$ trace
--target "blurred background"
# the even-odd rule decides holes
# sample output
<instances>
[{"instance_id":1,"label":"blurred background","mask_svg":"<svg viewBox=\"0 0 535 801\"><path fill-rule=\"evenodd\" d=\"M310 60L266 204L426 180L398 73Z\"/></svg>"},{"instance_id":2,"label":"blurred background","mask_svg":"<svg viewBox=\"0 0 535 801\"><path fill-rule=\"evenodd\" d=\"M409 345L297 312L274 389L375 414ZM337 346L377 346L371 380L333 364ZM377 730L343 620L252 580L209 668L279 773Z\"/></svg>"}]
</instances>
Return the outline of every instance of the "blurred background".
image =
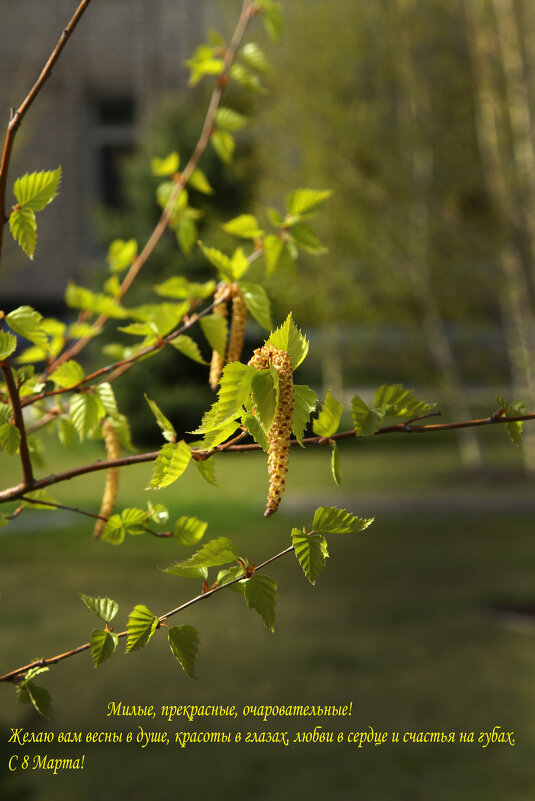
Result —
<instances>
[{"instance_id":1,"label":"blurred background","mask_svg":"<svg viewBox=\"0 0 535 801\"><path fill-rule=\"evenodd\" d=\"M224 455L216 465L219 489L188 475L156 496L176 515L191 514L208 521L210 536L230 536L257 563L286 547L291 526L307 526L318 503L337 505L377 520L365 534L332 542L327 568L313 589L289 556L272 567L280 592L274 636L234 593L194 608L184 621L199 627L201 638L197 683L183 676L163 641L128 657L118 655L95 672L86 654L63 663L44 678L55 702L50 723L15 705L11 687L1 688L0 789L1 798L86 799L165 797L173 790L202 799L256 795L261 799L356 798L384 801L438 799L531 801L535 793L535 611L532 478L535 471L535 426L526 425L523 448L513 449L501 427L418 437L401 435L342 444L342 486L332 484L327 452L292 453L287 492L278 514L268 522L261 518L267 479L262 455ZM252 124L238 134L235 161L227 168L209 151L201 164L216 192L208 201L193 197L205 213L199 225L202 241L222 245L219 223L250 209L265 223L267 206L283 210L285 193L301 185L335 190L313 226L329 252L305 257L275 273L269 287L277 323L290 307L312 344L298 379L347 402L356 391L367 398L378 384L401 382L438 404L446 420L488 416L497 408L495 393L535 408L533 295L535 271L535 139L533 135L535 7L526 0L294 0L282 4L284 27L280 41L272 44L255 23L249 35L266 51L273 68L262 80L266 94L230 90L225 103L250 116ZM106 274L104 252L113 237L147 239L158 216L149 159L177 149L185 162L194 146L209 95L209 84L188 89L185 62L213 26L228 39L241 5L237 0L112 0L91 5L20 132L9 181L26 171L63 167L62 192L43 214L34 263L14 247L6 248L0 283L2 309L29 302L44 314L68 319L61 297L68 279L99 289ZM197 587L158 571L183 555L175 542L130 538L119 549L93 543L90 525L65 513L27 512L1 533L0 672L86 641L93 623L77 594L109 595L121 603L121 622L136 602L160 614L193 595ZM121 721L105 718L107 702L120 699L130 703L354 703L349 730L457 731L515 730L516 745L390 745L359 750L350 746L193 746L189 749L87 746L85 770L52 776L36 771L8 775L6 735L12 726L59 731L119 729ZM0 99L5 110L20 103L77 4L69 0L0 1ZM204 369L164 351L146 365L142 381L179 430L190 430L211 401ZM146 300L152 284L179 272L204 280L209 275L199 254L183 257L171 232L154 254L131 297ZM139 372L133 371L116 384L121 410L131 416L136 445L146 450L161 443L150 414L139 405ZM97 510L104 476L95 474L54 490L55 500ZM118 506L138 503L151 468L135 467L125 474ZM52 437L45 440L43 475L69 466ZM69 465L102 457L102 449L94 442L67 455ZM0 453L2 487L13 484L13 462ZM246 347L257 347L261 332L252 328ZM101 365L97 348L86 358Z\"/></svg>"}]
</instances>

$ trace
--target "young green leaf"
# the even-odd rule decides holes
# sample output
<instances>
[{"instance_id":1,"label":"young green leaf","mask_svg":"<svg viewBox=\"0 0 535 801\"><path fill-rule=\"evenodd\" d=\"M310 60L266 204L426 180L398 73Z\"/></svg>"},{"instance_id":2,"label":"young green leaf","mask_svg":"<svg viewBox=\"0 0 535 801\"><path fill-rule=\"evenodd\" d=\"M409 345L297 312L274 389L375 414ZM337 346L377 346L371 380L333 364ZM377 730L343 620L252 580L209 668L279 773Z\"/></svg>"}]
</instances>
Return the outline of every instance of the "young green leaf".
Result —
<instances>
[{"instance_id":1,"label":"young green leaf","mask_svg":"<svg viewBox=\"0 0 535 801\"><path fill-rule=\"evenodd\" d=\"M159 525L164 525L168 522L169 518L169 512L167 508L162 504L154 504L149 500L147 503L148 510L148 514L151 520L155 523Z\"/></svg>"},{"instance_id":2,"label":"young green leaf","mask_svg":"<svg viewBox=\"0 0 535 801\"><path fill-rule=\"evenodd\" d=\"M434 408L436 404L422 401L415 397L412 390L407 390L400 384L395 385L383 385L376 391L375 398L375 408L380 412L386 416L402 417L406 418L427 412Z\"/></svg>"},{"instance_id":3,"label":"young green leaf","mask_svg":"<svg viewBox=\"0 0 535 801\"><path fill-rule=\"evenodd\" d=\"M296 222L291 227L291 236L293 241L301 250L316 255L325 254L327 250L316 235L310 228L309 226L302 222Z\"/></svg>"},{"instance_id":4,"label":"young green leaf","mask_svg":"<svg viewBox=\"0 0 535 801\"><path fill-rule=\"evenodd\" d=\"M37 239L35 212L29 208L23 207L19 209L13 209L9 216L9 225L12 236L29 258L33 260Z\"/></svg>"},{"instance_id":5,"label":"young green leaf","mask_svg":"<svg viewBox=\"0 0 535 801\"><path fill-rule=\"evenodd\" d=\"M512 403L511 404L497 394L496 399L500 406L508 417L512 417L525 414L527 413L527 409L524 403L519 398ZM513 445L518 447L521 443L523 430L523 421L513 421L505 424L506 431Z\"/></svg>"},{"instance_id":6,"label":"young green leaf","mask_svg":"<svg viewBox=\"0 0 535 801\"><path fill-rule=\"evenodd\" d=\"M277 409L278 389L278 372L274 369L257 370L251 381L251 388L256 409L255 413L264 428L268 431L271 427Z\"/></svg>"},{"instance_id":7,"label":"young green leaf","mask_svg":"<svg viewBox=\"0 0 535 801\"><path fill-rule=\"evenodd\" d=\"M115 421L119 416L119 412L113 388L109 382L104 382L96 387L96 392L108 416Z\"/></svg>"},{"instance_id":8,"label":"young green leaf","mask_svg":"<svg viewBox=\"0 0 535 801\"><path fill-rule=\"evenodd\" d=\"M234 280L233 276L233 272L231 264L231 260L224 252L212 247L207 247L201 242L198 243L203 253L207 259L218 271L221 277L224 281L231 282Z\"/></svg>"},{"instance_id":9,"label":"young green leaf","mask_svg":"<svg viewBox=\"0 0 535 801\"><path fill-rule=\"evenodd\" d=\"M211 348L219 353L223 358L225 354L228 335L228 324L226 318L216 314L213 314L200 319L201 328Z\"/></svg>"},{"instance_id":10,"label":"young green leaf","mask_svg":"<svg viewBox=\"0 0 535 801\"><path fill-rule=\"evenodd\" d=\"M324 568L326 559L329 555L325 538L322 535L314 533L308 535L296 528L292 528L292 542L297 559L302 568L307 579L314 585L316 580Z\"/></svg>"},{"instance_id":11,"label":"young green leaf","mask_svg":"<svg viewBox=\"0 0 535 801\"><path fill-rule=\"evenodd\" d=\"M43 326L43 319L41 314L29 306L20 306L5 316L6 321L13 331L32 342L38 347L46 349L48 345L48 337Z\"/></svg>"},{"instance_id":12,"label":"young green leaf","mask_svg":"<svg viewBox=\"0 0 535 801\"><path fill-rule=\"evenodd\" d=\"M15 350L17 345L17 340L15 336L7 332L0 331L0 361L5 359L9 357Z\"/></svg>"},{"instance_id":13,"label":"young green leaf","mask_svg":"<svg viewBox=\"0 0 535 801\"><path fill-rule=\"evenodd\" d=\"M273 632L275 625L275 610L277 595L277 584L275 580L265 575L255 575L244 583L244 596L248 607L257 611L268 629Z\"/></svg>"},{"instance_id":14,"label":"young green leaf","mask_svg":"<svg viewBox=\"0 0 535 801\"><path fill-rule=\"evenodd\" d=\"M313 430L315 434L328 438L335 434L338 428L343 409L342 404L332 396L330 388L328 389L325 398L323 406L318 418L313 423Z\"/></svg>"},{"instance_id":15,"label":"young green leaf","mask_svg":"<svg viewBox=\"0 0 535 801\"><path fill-rule=\"evenodd\" d=\"M208 524L194 517L182 516L176 522L174 531L174 535L181 544L186 546L193 545L200 541L204 536Z\"/></svg>"},{"instance_id":16,"label":"young green leaf","mask_svg":"<svg viewBox=\"0 0 535 801\"><path fill-rule=\"evenodd\" d=\"M265 344L271 344L275 347L288 353L294 370L300 365L305 358L308 352L309 344L306 338L298 329L293 320L292 313L290 313L283 324L271 334Z\"/></svg>"},{"instance_id":17,"label":"young green leaf","mask_svg":"<svg viewBox=\"0 0 535 801\"><path fill-rule=\"evenodd\" d=\"M197 469L206 482L212 485L217 487L218 485L215 475L215 464L213 458L209 458L202 460L194 460L194 463Z\"/></svg>"},{"instance_id":18,"label":"young green leaf","mask_svg":"<svg viewBox=\"0 0 535 801\"><path fill-rule=\"evenodd\" d=\"M214 191L205 174L201 169L197 168L193 172L188 182L188 186L205 195L211 195Z\"/></svg>"},{"instance_id":19,"label":"young green leaf","mask_svg":"<svg viewBox=\"0 0 535 801\"><path fill-rule=\"evenodd\" d=\"M126 241L121 239L116 239L109 245L107 256L107 260L112 273L120 273L132 264L137 255L138 249L138 243L134 238Z\"/></svg>"},{"instance_id":20,"label":"young green leaf","mask_svg":"<svg viewBox=\"0 0 535 801\"><path fill-rule=\"evenodd\" d=\"M270 234L265 236L263 242L264 253L266 262L266 271L268 276L272 275L276 270L282 255L285 245L284 241L276 235Z\"/></svg>"},{"instance_id":21,"label":"young green leaf","mask_svg":"<svg viewBox=\"0 0 535 801\"><path fill-rule=\"evenodd\" d=\"M231 362L223 369L218 392L218 400L214 403L209 411L204 414L201 426L192 433L203 434L220 429L240 415L242 407L250 392L252 378L257 370L239 362Z\"/></svg>"},{"instance_id":22,"label":"young green leaf","mask_svg":"<svg viewBox=\"0 0 535 801\"><path fill-rule=\"evenodd\" d=\"M317 397L316 393L309 387L305 385L294 385L294 412L292 426L292 430L300 445L303 446L303 437L311 415L316 410Z\"/></svg>"},{"instance_id":23,"label":"young green leaf","mask_svg":"<svg viewBox=\"0 0 535 801\"><path fill-rule=\"evenodd\" d=\"M356 394L352 400L352 416L356 434L358 436L371 436L380 428L384 414L376 409L370 409L366 403Z\"/></svg>"},{"instance_id":24,"label":"young green leaf","mask_svg":"<svg viewBox=\"0 0 535 801\"><path fill-rule=\"evenodd\" d=\"M21 437L20 432L16 425L6 422L1 424L0 425L0 448L10 455L14 455L18 451Z\"/></svg>"},{"instance_id":25,"label":"young green leaf","mask_svg":"<svg viewBox=\"0 0 535 801\"><path fill-rule=\"evenodd\" d=\"M164 282L156 285L153 288L159 296L183 300L195 298L196 299L204 299L213 293L215 286L215 281L209 281L202 283L189 282L184 276L173 276Z\"/></svg>"},{"instance_id":26,"label":"young green leaf","mask_svg":"<svg viewBox=\"0 0 535 801\"><path fill-rule=\"evenodd\" d=\"M230 132L236 132L242 129L248 122L247 117L227 107L220 107L217 111L215 117L215 124L218 129Z\"/></svg>"},{"instance_id":27,"label":"young green leaf","mask_svg":"<svg viewBox=\"0 0 535 801\"><path fill-rule=\"evenodd\" d=\"M48 719L51 706L51 696L47 690L34 684L33 681L26 681L17 687L17 699L19 703L28 703L32 705L39 714Z\"/></svg>"},{"instance_id":28,"label":"young green leaf","mask_svg":"<svg viewBox=\"0 0 535 801\"><path fill-rule=\"evenodd\" d=\"M186 335L180 335L171 340L170 344L177 350L187 357L203 365L207 364L207 363L202 356L197 343L190 337Z\"/></svg>"},{"instance_id":29,"label":"young green leaf","mask_svg":"<svg viewBox=\"0 0 535 801\"><path fill-rule=\"evenodd\" d=\"M163 414L156 403L153 401L145 394L144 396L155 418L158 425L161 429L164 437L168 442L173 442L176 438L176 430L170 421Z\"/></svg>"},{"instance_id":30,"label":"young green leaf","mask_svg":"<svg viewBox=\"0 0 535 801\"><path fill-rule=\"evenodd\" d=\"M218 566L235 561L239 555L233 543L227 537L221 537L209 541L197 552L188 559L176 563L171 567L183 567L187 568L192 567L209 567Z\"/></svg>"},{"instance_id":31,"label":"young green leaf","mask_svg":"<svg viewBox=\"0 0 535 801\"><path fill-rule=\"evenodd\" d=\"M334 507L325 507L323 506L316 509L313 522L313 531L318 534L345 533L356 533L364 530L373 523L374 518L360 518L353 515L345 510Z\"/></svg>"},{"instance_id":32,"label":"young green leaf","mask_svg":"<svg viewBox=\"0 0 535 801\"><path fill-rule=\"evenodd\" d=\"M332 190L298 189L288 194L286 201L287 209L289 215L300 215L313 211L327 199L332 195Z\"/></svg>"},{"instance_id":33,"label":"young green leaf","mask_svg":"<svg viewBox=\"0 0 535 801\"><path fill-rule=\"evenodd\" d=\"M177 443L166 443L160 450L157 458L154 464L152 477L147 489L160 489L168 486L173 483L183 474L191 459L191 450L183 440Z\"/></svg>"},{"instance_id":34,"label":"young green leaf","mask_svg":"<svg viewBox=\"0 0 535 801\"><path fill-rule=\"evenodd\" d=\"M233 137L229 132L221 130L214 130L211 136L210 141L221 161L225 164L229 165L232 161L235 148L235 141Z\"/></svg>"},{"instance_id":35,"label":"young green leaf","mask_svg":"<svg viewBox=\"0 0 535 801\"><path fill-rule=\"evenodd\" d=\"M129 616L127 625L128 635L126 653L140 649L146 645L153 635L158 625L158 618L153 615L145 605L140 604L135 606Z\"/></svg>"},{"instance_id":36,"label":"young green leaf","mask_svg":"<svg viewBox=\"0 0 535 801\"><path fill-rule=\"evenodd\" d=\"M81 600L90 611L107 623L110 623L117 614L119 607L118 603L107 597L93 597L80 593Z\"/></svg>"},{"instance_id":37,"label":"young green leaf","mask_svg":"<svg viewBox=\"0 0 535 801\"><path fill-rule=\"evenodd\" d=\"M61 167L53 171L40 171L27 174L16 180L14 184L13 190L19 204L26 209L30 209L33 211L40 211L56 197L61 176Z\"/></svg>"},{"instance_id":38,"label":"young green leaf","mask_svg":"<svg viewBox=\"0 0 535 801\"><path fill-rule=\"evenodd\" d=\"M266 432L257 418L252 414L246 414L242 416L242 423L247 429L257 444L268 454L269 446Z\"/></svg>"},{"instance_id":39,"label":"young green leaf","mask_svg":"<svg viewBox=\"0 0 535 801\"><path fill-rule=\"evenodd\" d=\"M236 217L221 226L225 232L231 235L247 239L254 239L260 237L262 237L264 232L259 227L258 221L254 215L248 214L243 214Z\"/></svg>"},{"instance_id":40,"label":"young green leaf","mask_svg":"<svg viewBox=\"0 0 535 801\"><path fill-rule=\"evenodd\" d=\"M58 436L63 447L71 449L74 447L76 438L76 430L73 423L69 418L61 417L58 421Z\"/></svg>"},{"instance_id":41,"label":"young green leaf","mask_svg":"<svg viewBox=\"0 0 535 801\"><path fill-rule=\"evenodd\" d=\"M105 630L96 629L92 631L90 639L91 653L95 668L96 668L104 661L114 654L118 643L118 639L117 635Z\"/></svg>"},{"instance_id":42,"label":"young green leaf","mask_svg":"<svg viewBox=\"0 0 535 801\"><path fill-rule=\"evenodd\" d=\"M271 331L272 327L271 312L271 307L269 299L264 289L261 285L247 282L240 282L239 286L246 306L248 311L265 330Z\"/></svg>"},{"instance_id":43,"label":"young green leaf","mask_svg":"<svg viewBox=\"0 0 535 801\"><path fill-rule=\"evenodd\" d=\"M85 438L88 434L106 414L106 412L100 400L96 395L84 393L73 395L70 400L69 414L81 441Z\"/></svg>"},{"instance_id":44,"label":"young green leaf","mask_svg":"<svg viewBox=\"0 0 535 801\"><path fill-rule=\"evenodd\" d=\"M165 573L182 577L200 580L206 580L208 577L208 571L206 567L183 567L180 562L172 565L164 570Z\"/></svg>"},{"instance_id":45,"label":"young green leaf","mask_svg":"<svg viewBox=\"0 0 535 801\"><path fill-rule=\"evenodd\" d=\"M270 66L265 54L257 44L253 42L249 42L242 48L239 54L240 60L248 67L255 70L260 73L265 73L269 71Z\"/></svg>"},{"instance_id":46,"label":"young green leaf","mask_svg":"<svg viewBox=\"0 0 535 801\"><path fill-rule=\"evenodd\" d=\"M197 631L194 627L187 625L181 625L170 628L168 632L168 636L170 648L173 654L177 659L185 673L191 678L195 678L194 674L195 662L198 650L199 642L199 636Z\"/></svg>"},{"instance_id":47,"label":"young green leaf","mask_svg":"<svg viewBox=\"0 0 535 801\"><path fill-rule=\"evenodd\" d=\"M69 388L78 385L84 378L84 371L80 364L74 360L68 360L62 364L54 371L50 374L49 379L55 383L58 387Z\"/></svg>"},{"instance_id":48,"label":"young green leaf","mask_svg":"<svg viewBox=\"0 0 535 801\"><path fill-rule=\"evenodd\" d=\"M180 160L178 152L174 151L162 158L156 157L151 158L151 170L154 176L160 177L164 177L172 175L177 172L179 168Z\"/></svg>"}]
</instances>

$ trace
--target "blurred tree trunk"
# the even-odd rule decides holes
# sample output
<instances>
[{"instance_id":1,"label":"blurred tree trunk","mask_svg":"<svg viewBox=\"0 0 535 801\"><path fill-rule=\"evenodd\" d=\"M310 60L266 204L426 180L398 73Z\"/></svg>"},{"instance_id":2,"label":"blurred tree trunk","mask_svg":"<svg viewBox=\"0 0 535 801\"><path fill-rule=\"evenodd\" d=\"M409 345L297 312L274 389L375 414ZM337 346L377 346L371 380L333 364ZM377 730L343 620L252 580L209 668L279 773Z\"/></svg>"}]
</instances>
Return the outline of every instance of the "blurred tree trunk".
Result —
<instances>
[{"instance_id":1,"label":"blurred tree trunk","mask_svg":"<svg viewBox=\"0 0 535 801\"><path fill-rule=\"evenodd\" d=\"M398 48L397 68L400 76L400 96L398 107L400 133L404 141L409 192L407 203L406 260L411 288L419 308L420 318L432 359L439 375L443 397L452 414L458 419L469 419L470 413L456 358L446 332L439 301L433 283L430 264L431 218L433 183L434 154L429 134L432 113L427 86L421 71L416 68L414 44L411 40L411 16L418 11L414 0L397 0L398 23L396 27ZM461 459L465 468L474 471L481 470L483 462L479 441L473 429L460 430L458 437Z\"/></svg>"},{"instance_id":2,"label":"blurred tree trunk","mask_svg":"<svg viewBox=\"0 0 535 801\"><path fill-rule=\"evenodd\" d=\"M535 324L532 283L535 272L535 224L533 213L535 198L535 152L532 141L529 103L523 54L515 8L511 0L491 0L490 6L486 0L466 0L465 4L473 66L477 132L486 185L500 222L498 229L499 261L503 276L502 311L514 393L522 396L530 408L535 407L535 375L532 365L535 343ZM535 473L535 431L526 426L523 451L525 468L531 474Z\"/></svg>"}]
</instances>

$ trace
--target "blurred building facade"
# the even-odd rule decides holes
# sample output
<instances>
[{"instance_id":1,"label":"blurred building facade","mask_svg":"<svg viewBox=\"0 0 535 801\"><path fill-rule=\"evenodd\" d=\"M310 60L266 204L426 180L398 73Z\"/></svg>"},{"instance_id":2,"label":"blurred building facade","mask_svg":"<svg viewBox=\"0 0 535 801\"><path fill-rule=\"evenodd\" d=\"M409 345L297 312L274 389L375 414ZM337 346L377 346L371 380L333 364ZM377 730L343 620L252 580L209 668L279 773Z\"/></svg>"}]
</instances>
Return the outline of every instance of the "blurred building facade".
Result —
<instances>
[{"instance_id":1,"label":"blurred building facade","mask_svg":"<svg viewBox=\"0 0 535 801\"><path fill-rule=\"evenodd\" d=\"M204 34L205 0L98 0L89 6L44 88L27 115L17 137L8 178L7 208L14 202L11 188L16 177L30 171L62 167L63 175L60 196L38 216L38 243L32 263L7 235L0 278L0 300L3 308L27 302L41 308L57 303L62 296L68 279L78 280L95 250L90 210L101 204L116 206L121 203L117 167L120 155L132 148L160 95L184 88L187 80L186 61ZM0 105L2 116L0 130L8 124L10 108L19 106L43 66L78 4L77 0L0 0Z\"/></svg>"}]
</instances>

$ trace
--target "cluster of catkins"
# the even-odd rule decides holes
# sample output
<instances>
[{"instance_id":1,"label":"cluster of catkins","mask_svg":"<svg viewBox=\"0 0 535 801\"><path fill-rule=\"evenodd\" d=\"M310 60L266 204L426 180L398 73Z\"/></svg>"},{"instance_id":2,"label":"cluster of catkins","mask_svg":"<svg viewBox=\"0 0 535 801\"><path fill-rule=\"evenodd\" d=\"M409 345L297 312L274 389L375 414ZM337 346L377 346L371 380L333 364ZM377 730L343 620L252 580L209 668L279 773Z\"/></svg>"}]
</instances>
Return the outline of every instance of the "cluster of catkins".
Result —
<instances>
[{"instance_id":1,"label":"cluster of catkins","mask_svg":"<svg viewBox=\"0 0 535 801\"><path fill-rule=\"evenodd\" d=\"M210 387L215 390L219 382L223 368L226 363L240 360L244 339L247 316L247 309L238 283L229 284L223 283L218 286L213 300L217 301L223 297L232 298L232 312L230 332L226 355L224 358L218 351L213 350L209 376ZM226 318L228 314L227 301L218 304L214 309L214 314Z\"/></svg>"},{"instance_id":2,"label":"cluster of catkins","mask_svg":"<svg viewBox=\"0 0 535 801\"><path fill-rule=\"evenodd\" d=\"M111 516L117 496L119 487L119 467L108 468L106 479L104 492L98 519L94 529L94 537L99 538L103 532L107 519ZM108 418L102 423L102 428L108 459L115 459L120 457L120 443L118 434L111 420Z\"/></svg>"},{"instance_id":3,"label":"cluster of catkins","mask_svg":"<svg viewBox=\"0 0 535 801\"><path fill-rule=\"evenodd\" d=\"M290 357L285 351L280 350L269 344L256 350L248 364L258 369L264 369L273 364L279 376L279 390L277 408L268 436L268 469L270 480L266 510L263 516L268 517L276 512L285 486L286 476L288 467L289 443L292 427L294 404L293 372Z\"/></svg>"}]
</instances>

